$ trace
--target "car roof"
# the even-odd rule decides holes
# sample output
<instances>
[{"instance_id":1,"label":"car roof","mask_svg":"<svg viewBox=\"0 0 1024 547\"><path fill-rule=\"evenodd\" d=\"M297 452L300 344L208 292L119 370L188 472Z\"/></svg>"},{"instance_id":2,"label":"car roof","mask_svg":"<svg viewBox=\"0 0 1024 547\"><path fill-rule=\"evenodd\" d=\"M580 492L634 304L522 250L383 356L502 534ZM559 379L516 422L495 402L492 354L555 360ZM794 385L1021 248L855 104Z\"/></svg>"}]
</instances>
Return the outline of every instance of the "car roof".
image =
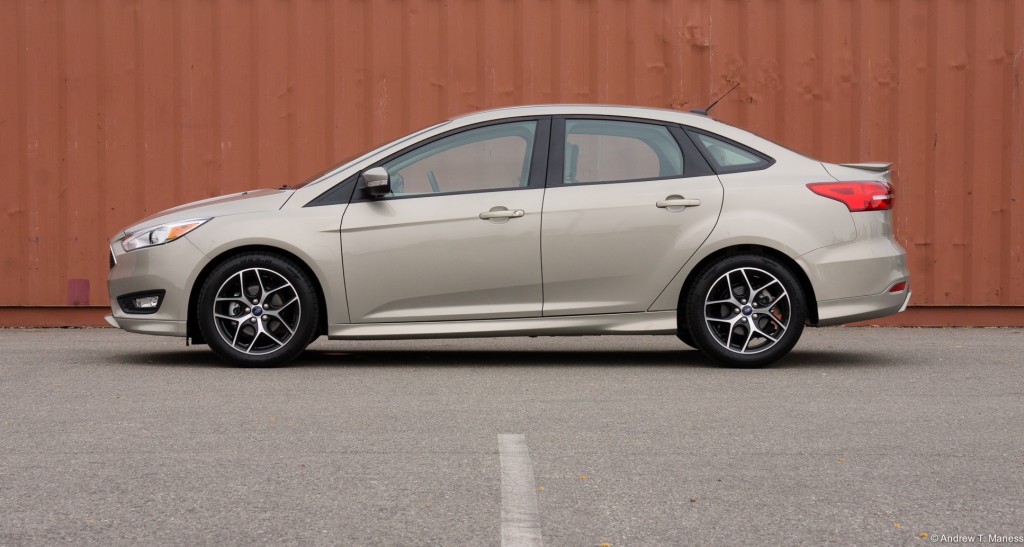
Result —
<instances>
[{"instance_id":1,"label":"car roof","mask_svg":"<svg viewBox=\"0 0 1024 547\"><path fill-rule=\"evenodd\" d=\"M515 116L560 115L593 115L616 116L653 119L685 123L712 120L706 116L675 110L660 108L626 105L598 104L539 104L537 105L523 105L504 107L474 112L452 117L451 121L485 121Z\"/></svg>"}]
</instances>

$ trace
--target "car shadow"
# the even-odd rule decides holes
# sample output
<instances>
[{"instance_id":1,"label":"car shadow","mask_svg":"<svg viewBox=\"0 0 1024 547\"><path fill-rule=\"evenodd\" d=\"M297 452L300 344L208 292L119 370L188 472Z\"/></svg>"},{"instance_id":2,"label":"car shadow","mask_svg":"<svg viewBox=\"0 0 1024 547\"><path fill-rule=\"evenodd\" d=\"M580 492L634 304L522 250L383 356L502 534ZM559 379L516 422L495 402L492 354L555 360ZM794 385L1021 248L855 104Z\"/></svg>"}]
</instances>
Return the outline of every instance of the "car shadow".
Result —
<instances>
[{"instance_id":1,"label":"car shadow","mask_svg":"<svg viewBox=\"0 0 1024 547\"><path fill-rule=\"evenodd\" d=\"M539 349L533 350L367 349L340 350L326 349L307 350L298 359L279 368L316 367L375 367L379 366L454 367L561 366L604 367L671 367L720 368L696 349L680 348L679 350L593 351ZM823 367L861 367L890 366L896 364L890 354L859 351L853 352L838 350L795 350L766 370ZM203 348L183 350L119 353L112 357L123 364L138 365L235 368L232 364L223 361L210 351Z\"/></svg>"}]
</instances>

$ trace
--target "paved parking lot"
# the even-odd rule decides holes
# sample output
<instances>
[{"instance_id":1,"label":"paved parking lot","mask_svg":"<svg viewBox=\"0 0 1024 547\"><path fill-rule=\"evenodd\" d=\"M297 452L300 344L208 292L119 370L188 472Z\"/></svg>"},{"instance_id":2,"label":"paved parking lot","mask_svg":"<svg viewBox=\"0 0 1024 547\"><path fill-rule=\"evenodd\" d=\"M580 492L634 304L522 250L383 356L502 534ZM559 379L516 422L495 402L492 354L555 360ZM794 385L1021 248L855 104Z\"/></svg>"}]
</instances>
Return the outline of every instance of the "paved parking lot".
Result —
<instances>
[{"instance_id":1,"label":"paved parking lot","mask_svg":"<svg viewBox=\"0 0 1024 547\"><path fill-rule=\"evenodd\" d=\"M202 544L497 545L505 532L528 538L535 531L546 545L811 544L928 544L932 535L1024 535L1024 336L1021 329L912 329L836 328L808 331L790 358L765 370L719 370L671 337L535 338L356 343L319 341L302 360L286 368L263 370L227 368L203 347L186 348L182 340L126 334L112 329L0 330L0 544Z\"/></svg>"}]
</instances>

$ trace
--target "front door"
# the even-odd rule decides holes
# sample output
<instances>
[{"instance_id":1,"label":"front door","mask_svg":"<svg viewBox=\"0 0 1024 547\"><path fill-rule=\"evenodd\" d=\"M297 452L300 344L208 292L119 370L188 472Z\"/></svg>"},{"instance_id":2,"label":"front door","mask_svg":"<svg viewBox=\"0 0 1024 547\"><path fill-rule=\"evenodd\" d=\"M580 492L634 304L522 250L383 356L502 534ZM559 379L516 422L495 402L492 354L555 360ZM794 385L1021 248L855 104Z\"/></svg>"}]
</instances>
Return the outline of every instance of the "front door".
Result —
<instances>
[{"instance_id":1,"label":"front door","mask_svg":"<svg viewBox=\"0 0 1024 547\"><path fill-rule=\"evenodd\" d=\"M542 315L540 248L541 210L544 192L542 179L547 152L548 119L531 119L461 129L391 157L381 165L389 172L392 192L380 198L370 198L358 189L342 220L342 255L350 316L352 323L429 321L532 317Z\"/></svg>"}]
</instances>

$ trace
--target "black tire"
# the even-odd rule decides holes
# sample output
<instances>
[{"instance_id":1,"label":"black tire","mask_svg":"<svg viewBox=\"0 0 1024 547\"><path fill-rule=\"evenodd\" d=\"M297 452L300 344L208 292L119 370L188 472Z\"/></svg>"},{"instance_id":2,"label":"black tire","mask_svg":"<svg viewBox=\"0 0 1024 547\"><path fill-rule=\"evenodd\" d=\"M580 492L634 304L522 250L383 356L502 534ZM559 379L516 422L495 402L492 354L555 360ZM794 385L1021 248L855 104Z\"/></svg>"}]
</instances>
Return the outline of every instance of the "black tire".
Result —
<instances>
[{"instance_id":1,"label":"black tire","mask_svg":"<svg viewBox=\"0 0 1024 547\"><path fill-rule=\"evenodd\" d=\"M254 367L266 367L282 365L294 359L318 336L319 306L317 292L310 277L293 261L275 254L264 252L251 252L234 256L216 267L203 282L196 310L199 327L210 348L221 358L236 365Z\"/></svg>"},{"instance_id":2,"label":"black tire","mask_svg":"<svg viewBox=\"0 0 1024 547\"><path fill-rule=\"evenodd\" d=\"M685 312L679 312L679 319L677 327L677 338L692 349L697 347L689 330L688 326L685 321Z\"/></svg>"},{"instance_id":3,"label":"black tire","mask_svg":"<svg viewBox=\"0 0 1024 547\"><path fill-rule=\"evenodd\" d=\"M795 345L801 336L806 316L806 303L804 293L795 275L784 265L774 258L764 255L745 254L727 257L705 268L698 274L685 300L686 321L689 335L703 353L724 366L752 368L765 366L785 356Z\"/></svg>"}]
</instances>

